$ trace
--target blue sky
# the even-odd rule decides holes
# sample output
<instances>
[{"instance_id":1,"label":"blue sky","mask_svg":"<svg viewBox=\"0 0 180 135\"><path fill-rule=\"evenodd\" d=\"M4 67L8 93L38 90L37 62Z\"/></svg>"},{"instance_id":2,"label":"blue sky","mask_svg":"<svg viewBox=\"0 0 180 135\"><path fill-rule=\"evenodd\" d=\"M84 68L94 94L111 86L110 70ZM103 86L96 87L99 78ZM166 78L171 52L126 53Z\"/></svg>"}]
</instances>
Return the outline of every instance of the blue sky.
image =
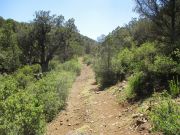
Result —
<instances>
[{"instance_id":1,"label":"blue sky","mask_svg":"<svg viewBox=\"0 0 180 135\"><path fill-rule=\"evenodd\" d=\"M29 22L33 20L35 11L42 10L50 10L52 14L56 14L58 15L62 14L65 18L66 20L69 18L74 18L77 26L80 33L91 38L95 39L102 34L106 35L118 26L122 26L130 21L132 17L138 17L138 15L137 14L133 12L134 4L134 0L1 0L0 3L0 16L4 17L5 19L10 18L14 19L18 21Z\"/></svg>"}]
</instances>

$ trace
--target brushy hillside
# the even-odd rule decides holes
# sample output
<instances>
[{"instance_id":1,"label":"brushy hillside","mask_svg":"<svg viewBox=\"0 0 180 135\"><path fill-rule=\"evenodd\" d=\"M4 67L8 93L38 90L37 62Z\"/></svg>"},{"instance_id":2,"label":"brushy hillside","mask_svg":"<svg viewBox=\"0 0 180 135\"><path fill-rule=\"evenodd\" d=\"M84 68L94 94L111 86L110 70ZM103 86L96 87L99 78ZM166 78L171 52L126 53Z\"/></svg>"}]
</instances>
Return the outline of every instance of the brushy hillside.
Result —
<instances>
[{"instance_id":1,"label":"brushy hillside","mask_svg":"<svg viewBox=\"0 0 180 135\"><path fill-rule=\"evenodd\" d=\"M15 135L16 134L20 135L27 134L25 135L39 134L43 134L45 130L46 123L52 120L60 110L62 110L65 105L65 102L69 92L69 88L71 87L74 80L76 76L80 73L81 65L77 60L73 59L73 60L65 62L64 64L56 64L56 68L47 73L42 75L36 73L39 73L40 68L38 65L30 66L26 66L20 69L12 75L5 75L0 77L0 109L1 107L0 114L0 134L4 135L7 134L11 134ZM37 80L36 75L39 75L39 78Z\"/></svg>"},{"instance_id":2,"label":"brushy hillside","mask_svg":"<svg viewBox=\"0 0 180 135\"><path fill-rule=\"evenodd\" d=\"M165 91L170 98L164 98L160 96L163 100L162 102L158 102L161 106L155 106L149 115L154 129L168 135L179 135L179 108L177 103L172 102L179 98L180 94L180 43L179 39L180 37L179 33L180 21L179 7L180 5L179 1L174 0L164 1L135 0L136 5L134 10L142 16L138 19L133 19L126 25L122 27L118 27L105 37L102 37L101 44L96 51L96 55L94 55L93 65L96 76L96 79L99 85L103 88L108 87L124 80L127 80L127 86L123 90L120 97L120 102L129 102L133 103L139 101L143 102L152 97L153 93L161 93Z\"/></svg>"}]
</instances>

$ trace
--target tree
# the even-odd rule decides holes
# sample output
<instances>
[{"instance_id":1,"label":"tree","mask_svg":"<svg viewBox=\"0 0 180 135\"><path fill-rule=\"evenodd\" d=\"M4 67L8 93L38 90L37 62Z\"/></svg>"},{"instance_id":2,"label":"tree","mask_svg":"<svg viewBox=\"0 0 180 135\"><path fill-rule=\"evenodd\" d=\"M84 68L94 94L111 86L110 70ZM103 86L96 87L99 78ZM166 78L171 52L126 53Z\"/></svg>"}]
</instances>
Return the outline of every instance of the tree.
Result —
<instances>
[{"instance_id":1,"label":"tree","mask_svg":"<svg viewBox=\"0 0 180 135\"><path fill-rule=\"evenodd\" d=\"M36 43L34 31L33 24L22 23L20 24L19 25L19 26L17 34L17 39L19 47L22 51L21 57L20 57L22 64L27 64L31 65L36 63L37 60L38 62L38 57L37 57L39 53L39 52L36 46Z\"/></svg>"},{"instance_id":2,"label":"tree","mask_svg":"<svg viewBox=\"0 0 180 135\"><path fill-rule=\"evenodd\" d=\"M65 35L64 39L65 37L65 43L63 47L63 60L65 61L71 57L72 53L71 51L72 51L70 47L73 47L69 45L72 43L73 39L75 39L77 36L78 31L76 26L75 24L75 20L72 18L70 19L67 21L66 21L65 25L65 29L64 33L65 31L64 37Z\"/></svg>"},{"instance_id":3,"label":"tree","mask_svg":"<svg viewBox=\"0 0 180 135\"><path fill-rule=\"evenodd\" d=\"M148 41L150 41L154 39L154 37L152 33L152 25L151 21L148 20L150 19L144 18L139 18L141 19L136 20L138 19L132 19L126 27L129 30L130 34L130 35L135 43L139 46L144 43Z\"/></svg>"},{"instance_id":4,"label":"tree","mask_svg":"<svg viewBox=\"0 0 180 135\"><path fill-rule=\"evenodd\" d=\"M19 66L29 64L29 65L36 64L40 64L43 72L48 71L49 60L50 61L57 55L61 57L61 60L65 61L71 58L75 55L79 55L83 54L85 46L83 43L82 36L78 31L75 24L75 20L72 18L65 22L64 16L60 15L61 16L51 15L49 11L39 11L35 12L35 16L34 20L30 23L19 23L11 19L5 20L0 16L0 51L1 49L0 56L0 71L3 72L9 71L13 71Z\"/></svg>"},{"instance_id":5,"label":"tree","mask_svg":"<svg viewBox=\"0 0 180 135\"><path fill-rule=\"evenodd\" d=\"M48 71L48 67L49 61L53 59L54 55L58 52L60 52L64 55L62 55L64 61L66 61L71 56L71 52L70 45L74 37L77 36L78 32L77 28L74 23L76 21L72 18L68 20L69 21L64 22L64 17L61 15L56 17L55 15L50 15L50 12L48 11L38 11L37 13L36 11L36 16L34 20L34 28L35 38L37 41L37 48L39 51L39 64L41 65L42 69L43 73L44 72Z\"/></svg>"},{"instance_id":6,"label":"tree","mask_svg":"<svg viewBox=\"0 0 180 135\"><path fill-rule=\"evenodd\" d=\"M40 51L40 64L43 72L44 72L48 71L49 55L50 52L48 52L49 46L50 45L49 42L49 32L50 34L54 21L53 23L54 19L54 16L51 16L49 11L39 11L35 13L36 16L34 20L34 26L35 34L38 44L38 48Z\"/></svg>"},{"instance_id":7,"label":"tree","mask_svg":"<svg viewBox=\"0 0 180 135\"><path fill-rule=\"evenodd\" d=\"M16 28L15 23L13 20L6 20L3 25L1 29L0 30L0 62L0 71L3 72L11 72L17 69L20 65L19 57L20 57L21 52L19 48L17 43L17 39L15 31Z\"/></svg>"},{"instance_id":8,"label":"tree","mask_svg":"<svg viewBox=\"0 0 180 135\"><path fill-rule=\"evenodd\" d=\"M178 41L179 40L178 38L180 35L180 29L179 31L180 23L180 18L179 20L180 12L180 1L178 0L135 0L136 4L136 6L135 10L142 16L149 18L155 25L154 29L155 33L154 33L159 41L162 41L172 45L175 45ZM171 52L173 48L172 46L167 49L171 49Z\"/></svg>"}]
</instances>

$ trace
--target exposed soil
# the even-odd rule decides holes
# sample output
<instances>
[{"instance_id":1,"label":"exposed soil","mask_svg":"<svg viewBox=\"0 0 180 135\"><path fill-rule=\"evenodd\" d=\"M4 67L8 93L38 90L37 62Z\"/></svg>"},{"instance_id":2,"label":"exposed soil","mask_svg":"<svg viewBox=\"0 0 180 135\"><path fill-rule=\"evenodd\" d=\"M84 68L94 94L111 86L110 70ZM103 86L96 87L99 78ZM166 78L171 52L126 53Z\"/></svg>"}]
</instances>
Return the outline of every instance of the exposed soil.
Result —
<instances>
[{"instance_id":1,"label":"exposed soil","mask_svg":"<svg viewBox=\"0 0 180 135\"><path fill-rule=\"evenodd\" d=\"M52 122L48 124L47 129L46 135L146 135L150 134L146 128L147 126L139 128L136 127L135 123L133 124L134 120L133 115L138 105L127 105L123 106L118 104L116 100L116 95L112 89L112 88L102 91L98 87L95 81L95 76L93 71L90 66L83 65L83 67L80 76L78 76L72 87L67 103L67 108L59 113L59 114Z\"/></svg>"}]
</instances>

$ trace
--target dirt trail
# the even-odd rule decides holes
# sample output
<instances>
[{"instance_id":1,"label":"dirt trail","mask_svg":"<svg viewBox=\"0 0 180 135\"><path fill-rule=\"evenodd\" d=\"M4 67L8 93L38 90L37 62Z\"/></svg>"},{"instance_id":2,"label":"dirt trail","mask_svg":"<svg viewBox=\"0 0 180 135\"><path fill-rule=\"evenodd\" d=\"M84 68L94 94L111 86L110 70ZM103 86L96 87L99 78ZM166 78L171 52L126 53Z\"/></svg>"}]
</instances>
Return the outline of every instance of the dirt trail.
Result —
<instances>
[{"instance_id":1,"label":"dirt trail","mask_svg":"<svg viewBox=\"0 0 180 135\"><path fill-rule=\"evenodd\" d=\"M142 134L145 135L145 132L141 133L134 130L131 125L132 117L132 113L127 107L123 107L119 105L116 101L115 95L109 90L103 91L99 91L97 86L95 82L95 78L94 73L90 66L83 65L83 67L80 76L78 76L72 87L67 104L67 108L63 111L59 113L59 114L55 120L48 124L47 129L46 135L138 135Z\"/></svg>"}]
</instances>

